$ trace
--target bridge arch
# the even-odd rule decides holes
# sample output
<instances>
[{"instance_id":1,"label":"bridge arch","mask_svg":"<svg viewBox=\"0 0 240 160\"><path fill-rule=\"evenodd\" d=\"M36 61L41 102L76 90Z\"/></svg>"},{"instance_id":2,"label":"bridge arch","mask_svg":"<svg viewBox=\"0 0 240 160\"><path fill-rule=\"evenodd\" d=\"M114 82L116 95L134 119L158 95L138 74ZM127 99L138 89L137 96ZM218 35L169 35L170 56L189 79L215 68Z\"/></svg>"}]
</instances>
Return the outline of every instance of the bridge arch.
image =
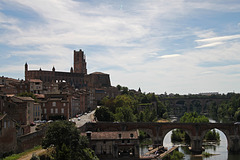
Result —
<instances>
[{"instance_id":1,"label":"bridge arch","mask_svg":"<svg viewBox=\"0 0 240 160\"><path fill-rule=\"evenodd\" d=\"M162 139L164 139L167 134L168 133L173 130L178 129L182 130L186 132L190 138L191 140L192 135L191 131L187 129L179 127L175 127L175 128L164 130L162 135Z\"/></svg>"},{"instance_id":2,"label":"bridge arch","mask_svg":"<svg viewBox=\"0 0 240 160\"><path fill-rule=\"evenodd\" d=\"M231 142L230 135L229 136L229 131L228 130L217 127L211 127L211 128L204 130L203 129L200 136L201 138L202 143L204 138L204 137L208 131L215 129L216 129L222 132L225 136L227 140L227 149L229 149L229 145L230 147L229 142Z\"/></svg>"},{"instance_id":3,"label":"bridge arch","mask_svg":"<svg viewBox=\"0 0 240 160\"><path fill-rule=\"evenodd\" d=\"M173 129L172 129L167 132L166 133L165 135L164 133L162 140L163 144L161 144L165 147L169 147L170 146L165 146L164 144L164 140L165 142L169 140L165 139L167 138L170 138L170 142L173 143L171 137L171 135L168 137L167 137L169 133L170 134L172 134L170 133L176 129L179 129L177 128ZM190 143L191 141L191 136L188 134L192 134L188 131L184 130L181 131L187 132L186 133L189 137L190 139Z\"/></svg>"}]
</instances>

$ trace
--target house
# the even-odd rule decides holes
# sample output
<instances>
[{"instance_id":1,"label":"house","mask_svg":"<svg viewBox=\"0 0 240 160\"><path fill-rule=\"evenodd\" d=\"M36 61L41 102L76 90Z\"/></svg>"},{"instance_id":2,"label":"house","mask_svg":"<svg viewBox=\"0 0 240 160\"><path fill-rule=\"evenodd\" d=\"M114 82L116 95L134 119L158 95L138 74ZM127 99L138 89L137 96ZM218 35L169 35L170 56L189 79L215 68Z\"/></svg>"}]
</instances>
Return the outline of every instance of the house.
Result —
<instances>
[{"instance_id":1,"label":"house","mask_svg":"<svg viewBox=\"0 0 240 160\"><path fill-rule=\"evenodd\" d=\"M15 121L6 114L0 114L0 158L5 154L15 151L17 146L17 141L16 130Z\"/></svg>"},{"instance_id":2,"label":"house","mask_svg":"<svg viewBox=\"0 0 240 160\"><path fill-rule=\"evenodd\" d=\"M41 101L42 115L42 119L48 120L63 119L69 119L69 106L68 95L66 94L45 94L45 98Z\"/></svg>"},{"instance_id":3,"label":"house","mask_svg":"<svg viewBox=\"0 0 240 160\"><path fill-rule=\"evenodd\" d=\"M43 90L43 82L39 79L29 79L29 87L30 85L29 91L34 94L42 94Z\"/></svg>"},{"instance_id":4,"label":"house","mask_svg":"<svg viewBox=\"0 0 240 160\"><path fill-rule=\"evenodd\" d=\"M135 131L116 131L96 132L87 132L83 135L86 135L89 140L90 144L90 146L95 152L97 156L101 159L115 159L122 158L135 159L139 159L139 134L138 130L133 130Z\"/></svg>"}]
</instances>

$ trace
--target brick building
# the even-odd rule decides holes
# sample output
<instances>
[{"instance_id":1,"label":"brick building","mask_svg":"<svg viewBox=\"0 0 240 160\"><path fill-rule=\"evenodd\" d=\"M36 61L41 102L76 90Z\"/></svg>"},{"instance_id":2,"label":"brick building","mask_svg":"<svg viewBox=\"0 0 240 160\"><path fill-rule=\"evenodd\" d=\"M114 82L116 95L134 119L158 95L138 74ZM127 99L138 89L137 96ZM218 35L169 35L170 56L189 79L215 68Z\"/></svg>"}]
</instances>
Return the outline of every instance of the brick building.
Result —
<instances>
[{"instance_id":1,"label":"brick building","mask_svg":"<svg viewBox=\"0 0 240 160\"><path fill-rule=\"evenodd\" d=\"M87 74L86 66L86 62L84 53L82 50L76 51L74 49L74 70L71 66L70 72L63 72L55 71L55 67L52 68L52 71L50 71L42 70L41 68L38 70L28 70L28 65L26 62L25 67L25 80L34 79L39 79L44 82L66 82L76 87L77 88L81 88L86 86L86 82L85 84L84 79L85 74Z\"/></svg>"},{"instance_id":2,"label":"brick building","mask_svg":"<svg viewBox=\"0 0 240 160\"><path fill-rule=\"evenodd\" d=\"M32 79L40 79L43 83L48 82L66 82L72 86L76 88L83 88L110 87L111 85L110 81L109 74L105 74L100 72L95 72L91 74L87 75L86 62L86 58L84 53L82 50L76 51L74 49L74 68L70 67L70 72L60 72L55 70L55 67L52 68L52 71L48 71L40 69L38 70L28 70L28 65L26 62L25 67L25 79L26 81Z\"/></svg>"},{"instance_id":3,"label":"brick building","mask_svg":"<svg viewBox=\"0 0 240 160\"><path fill-rule=\"evenodd\" d=\"M17 145L17 141L16 130L15 121L6 114L0 114L0 159L4 153L8 153L14 151L16 149Z\"/></svg>"},{"instance_id":4,"label":"brick building","mask_svg":"<svg viewBox=\"0 0 240 160\"><path fill-rule=\"evenodd\" d=\"M69 119L69 106L68 95L66 94L46 94L44 99L41 101L42 107L41 105L42 111L42 118L46 120L52 120L60 118L67 119Z\"/></svg>"},{"instance_id":5,"label":"brick building","mask_svg":"<svg viewBox=\"0 0 240 160\"><path fill-rule=\"evenodd\" d=\"M43 84L41 80L39 79L29 79L28 84L29 82L29 92L36 94L42 94L43 90Z\"/></svg>"},{"instance_id":6,"label":"brick building","mask_svg":"<svg viewBox=\"0 0 240 160\"><path fill-rule=\"evenodd\" d=\"M0 112L5 114L6 113L20 125L21 131L19 132L20 136L21 134L25 134L30 132L30 123L33 122L33 113L34 99L33 99L30 97L9 96L8 96L2 95L0 97Z\"/></svg>"}]
</instances>

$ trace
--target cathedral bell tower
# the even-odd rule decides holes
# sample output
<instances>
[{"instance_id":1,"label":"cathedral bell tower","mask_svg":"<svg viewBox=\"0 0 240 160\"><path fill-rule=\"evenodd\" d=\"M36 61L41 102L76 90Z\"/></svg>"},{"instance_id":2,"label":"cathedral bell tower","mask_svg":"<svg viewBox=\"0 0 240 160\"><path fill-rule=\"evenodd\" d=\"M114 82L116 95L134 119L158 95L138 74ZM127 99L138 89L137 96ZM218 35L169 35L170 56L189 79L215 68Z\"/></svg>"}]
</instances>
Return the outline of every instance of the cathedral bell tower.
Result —
<instances>
[{"instance_id":1,"label":"cathedral bell tower","mask_svg":"<svg viewBox=\"0 0 240 160\"><path fill-rule=\"evenodd\" d=\"M26 61L25 66L25 81L28 80L28 65Z\"/></svg>"},{"instance_id":2,"label":"cathedral bell tower","mask_svg":"<svg viewBox=\"0 0 240 160\"><path fill-rule=\"evenodd\" d=\"M86 60L84 52L80 49L79 51L75 51L74 49L74 73L80 73L87 74L86 64Z\"/></svg>"}]
</instances>

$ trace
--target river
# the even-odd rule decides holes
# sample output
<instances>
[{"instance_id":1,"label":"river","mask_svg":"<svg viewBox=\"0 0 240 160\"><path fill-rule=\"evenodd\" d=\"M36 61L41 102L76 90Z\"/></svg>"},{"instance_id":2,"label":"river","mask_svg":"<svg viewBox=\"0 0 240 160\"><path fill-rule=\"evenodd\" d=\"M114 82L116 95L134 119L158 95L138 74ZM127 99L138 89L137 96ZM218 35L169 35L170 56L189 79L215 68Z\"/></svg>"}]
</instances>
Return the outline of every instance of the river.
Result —
<instances>
[{"instance_id":1,"label":"river","mask_svg":"<svg viewBox=\"0 0 240 160\"><path fill-rule=\"evenodd\" d=\"M207 152L215 155L210 157L204 158L200 156L193 155L188 149L188 146L185 146L180 144L179 151L183 153L184 153L184 159L187 160L240 160L240 153L236 154L232 154L228 153L227 146L227 139L223 132L217 129L215 129L220 135L220 140L221 140L219 144L217 144L209 146L204 146L205 148L205 152ZM174 144L171 141L171 137L172 131L170 131L165 137L163 143L164 147L168 147L169 150ZM140 149L140 154L143 154L147 152L148 150L148 146L142 146Z\"/></svg>"},{"instance_id":2,"label":"river","mask_svg":"<svg viewBox=\"0 0 240 160\"><path fill-rule=\"evenodd\" d=\"M240 153L236 154L228 154L227 145L227 141L226 137L223 132L219 131L221 130L216 129L217 133L218 131L220 135L220 144L216 145L208 146L204 146L205 148L205 152L211 153L212 154L216 154L216 155L205 158L196 156L194 155L189 151L187 146L183 146L179 147L179 151L183 153L184 153L184 159L189 160L226 160L240 160ZM174 145L171 141L171 136L172 132L170 131L165 137L163 143L164 147L168 147L168 149L172 147Z\"/></svg>"}]
</instances>

